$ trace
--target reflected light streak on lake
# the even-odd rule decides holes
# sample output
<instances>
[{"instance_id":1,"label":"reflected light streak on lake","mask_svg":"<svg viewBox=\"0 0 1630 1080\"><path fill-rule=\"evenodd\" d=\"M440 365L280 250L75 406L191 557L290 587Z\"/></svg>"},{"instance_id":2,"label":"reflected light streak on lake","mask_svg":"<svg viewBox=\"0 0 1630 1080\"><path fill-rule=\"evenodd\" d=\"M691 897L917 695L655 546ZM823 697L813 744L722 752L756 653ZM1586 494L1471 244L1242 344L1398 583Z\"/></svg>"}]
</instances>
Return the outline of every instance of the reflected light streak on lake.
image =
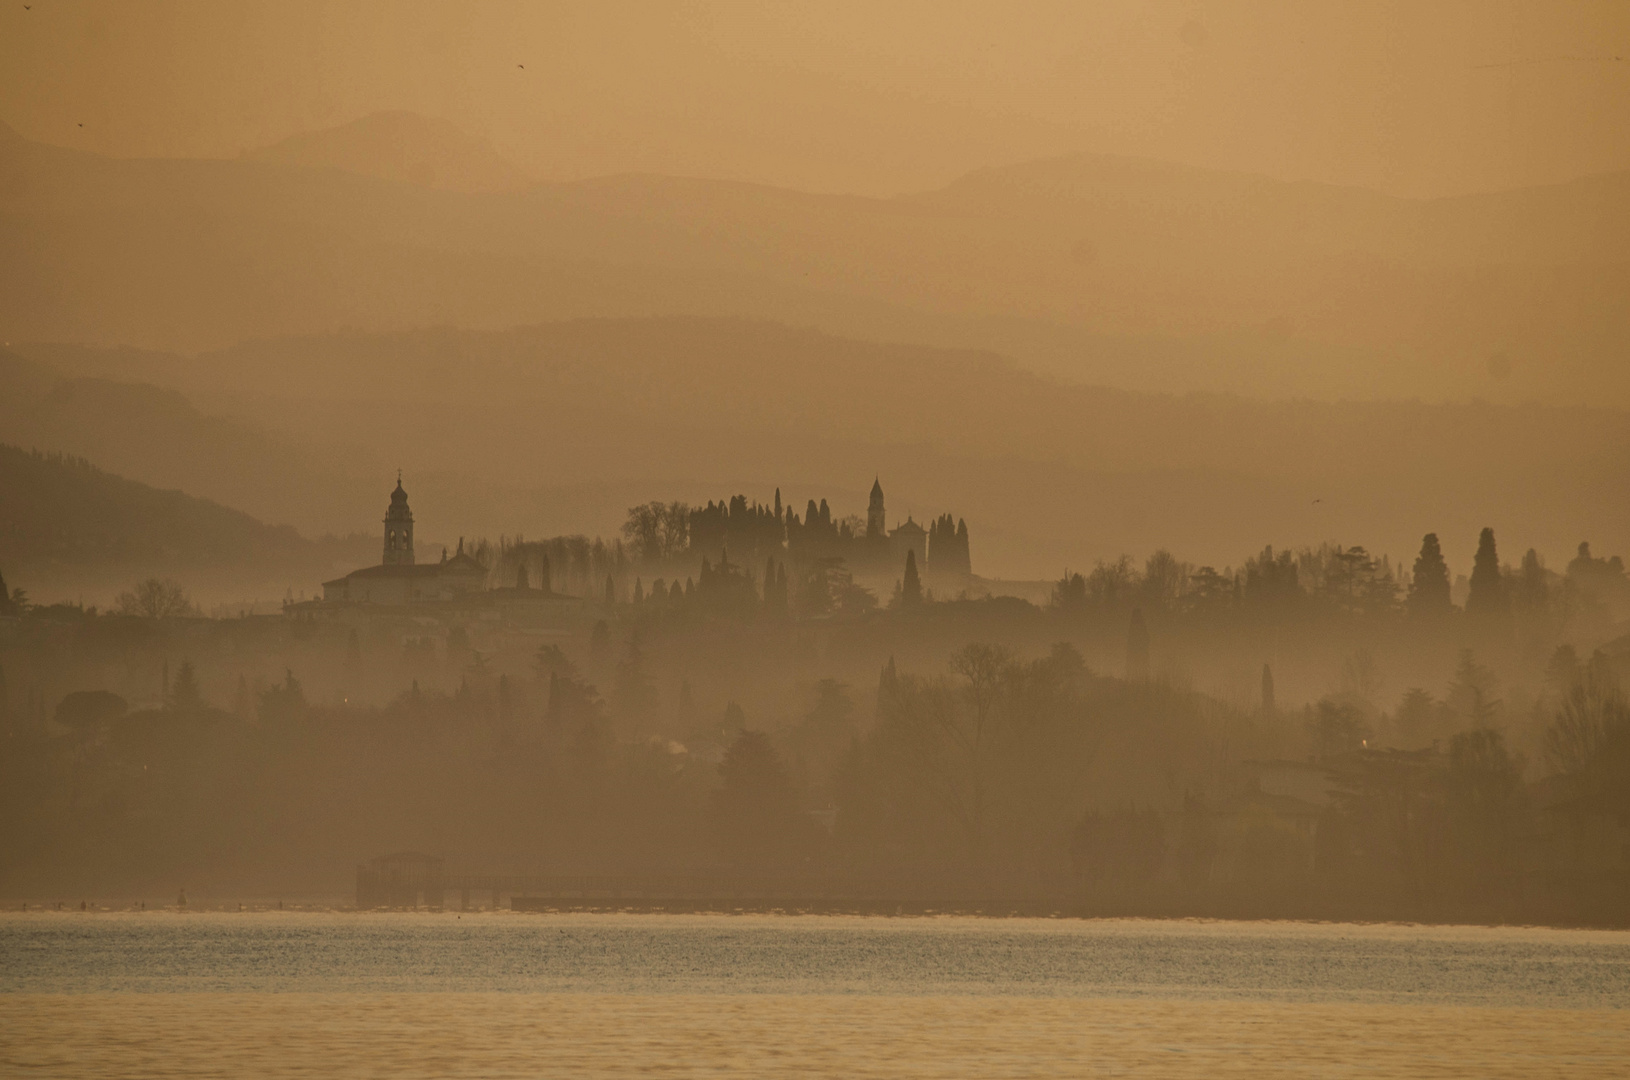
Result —
<instances>
[{"instance_id":1,"label":"reflected light streak on lake","mask_svg":"<svg viewBox=\"0 0 1630 1080\"><path fill-rule=\"evenodd\" d=\"M1589 931L1252 923L739 916L275 913L11 914L0 918L0 1073L21 1076L651 1075L704 1076L1442 1075L1626 1075L1630 1060L1630 934Z\"/></svg>"}]
</instances>

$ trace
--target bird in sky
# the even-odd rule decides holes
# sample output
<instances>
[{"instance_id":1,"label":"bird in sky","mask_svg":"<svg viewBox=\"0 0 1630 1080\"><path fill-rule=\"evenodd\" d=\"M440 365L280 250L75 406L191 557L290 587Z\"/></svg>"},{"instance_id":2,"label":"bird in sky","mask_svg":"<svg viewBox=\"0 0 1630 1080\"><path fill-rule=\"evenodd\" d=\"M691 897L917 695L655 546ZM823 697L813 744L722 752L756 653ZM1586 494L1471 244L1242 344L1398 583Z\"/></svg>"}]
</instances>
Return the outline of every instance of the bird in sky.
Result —
<instances>
[{"instance_id":1,"label":"bird in sky","mask_svg":"<svg viewBox=\"0 0 1630 1080\"><path fill-rule=\"evenodd\" d=\"M517 67L523 70L524 70L524 64L517 64Z\"/></svg>"},{"instance_id":2,"label":"bird in sky","mask_svg":"<svg viewBox=\"0 0 1630 1080\"><path fill-rule=\"evenodd\" d=\"M1315 498L1313 501L1314 504L1322 503L1322 498Z\"/></svg>"}]
</instances>

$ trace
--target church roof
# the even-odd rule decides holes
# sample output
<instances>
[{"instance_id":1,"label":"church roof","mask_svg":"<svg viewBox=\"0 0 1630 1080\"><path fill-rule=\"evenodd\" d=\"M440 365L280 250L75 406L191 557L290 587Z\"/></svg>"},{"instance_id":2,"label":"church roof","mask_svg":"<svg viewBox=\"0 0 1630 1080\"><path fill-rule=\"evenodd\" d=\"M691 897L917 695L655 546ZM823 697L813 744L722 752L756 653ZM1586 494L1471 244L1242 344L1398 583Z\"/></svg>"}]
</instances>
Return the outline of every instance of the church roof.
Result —
<instances>
[{"instance_id":1,"label":"church roof","mask_svg":"<svg viewBox=\"0 0 1630 1080\"><path fill-rule=\"evenodd\" d=\"M908 517L907 521L894 529L892 534L907 533L916 533L921 534L926 532L921 525L915 522L912 518Z\"/></svg>"},{"instance_id":2,"label":"church roof","mask_svg":"<svg viewBox=\"0 0 1630 1080\"><path fill-rule=\"evenodd\" d=\"M880 484L880 478L874 478L874 484L871 493L872 498L879 498L884 494Z\"/></svg>"},{"instance_id":3,"label":"church roof","mask_svg":"<svg viewBox=\"0 0 1630 1080\"><path fill-rule=\"evenodd\" d=\"M439 575L443 567L437 563L407 565L399 564L382 564L360 569L332 581L323 584L327 585L336 584L352 579L405 578L427 578Z\"/></svg>"},{"instance_id":4,"label":"church roof","mask_svg":"<svg viewBox=\"0 0 1630 1080\"><path fill-rule=\"evenodd\" d=\"M486 568L471 556L461 550L457 554L436 566L441 571L486 573Z\"/></svg>"}]
</instances>

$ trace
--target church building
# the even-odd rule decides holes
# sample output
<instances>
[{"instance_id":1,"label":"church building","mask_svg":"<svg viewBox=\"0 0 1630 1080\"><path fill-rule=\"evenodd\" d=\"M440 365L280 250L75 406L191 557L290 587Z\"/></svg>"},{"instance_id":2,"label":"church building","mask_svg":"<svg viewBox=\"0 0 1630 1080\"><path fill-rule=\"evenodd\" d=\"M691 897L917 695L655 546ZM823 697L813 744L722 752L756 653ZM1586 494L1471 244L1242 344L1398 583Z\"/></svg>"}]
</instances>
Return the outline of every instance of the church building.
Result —
<instances>
[{"instance_id":1,"label":"church building","mask_svg":"<svg viewBox=\"0 0 1630 1080\"><path fill-rule=\"evenodd\" d=\"M453 600L485 589L488 575L486 568L464 551L461 538L457 553L450 559L444 549L439 563L417 564L413 539L414 521L400 476L384 520L383 558L379 565L357 570L343 577L323 583L323 602L395 606L415 603Z\"/></svg>"}]
</instances>

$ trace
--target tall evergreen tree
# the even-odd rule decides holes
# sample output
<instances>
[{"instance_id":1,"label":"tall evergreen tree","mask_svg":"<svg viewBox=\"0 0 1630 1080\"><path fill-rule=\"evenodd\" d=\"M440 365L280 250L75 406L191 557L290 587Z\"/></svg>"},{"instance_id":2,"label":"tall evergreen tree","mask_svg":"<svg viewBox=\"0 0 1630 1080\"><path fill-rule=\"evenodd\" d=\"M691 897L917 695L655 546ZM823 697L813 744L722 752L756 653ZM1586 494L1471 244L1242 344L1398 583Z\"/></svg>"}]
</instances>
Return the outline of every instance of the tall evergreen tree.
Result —
<instances>
[{"instance_id":1,"label":"tall evergreen tree","mask_svg":"<svg viewBox=\"0 0 1630 1080\"><path fill-rule=\"evenodd\" d=\"M772 615L785 615L788 609L788 589L786 572L784 563L777 563L772 556L766 563L764 590L764 605L767 612Z\"/></svg>"},{"instance_id":2,"label":"tall evergreen tree","mask_svg":"<svg viewBox=\"0 0 1630 1080\"><path fill-rule=\"evenodd\" d=\"M723 853L731 863L756 867L795 860L807 838L808 825L798 810L795 791L790 772L766 735L759 731L743 731L730 746L719 768L720 785L712 794L712 814Z\"/></svg>"},{"instance_id":3,"label":"tall evergreen tree","mask_svg":"<svg viewBox=\"0 0 1630 1080\"><path fill-rule=\"evenodd\" d=\"M892 654L880 673L878 692L879 698L894 694L898 690L899 679L894 658Z\"/></svg>"},{"instance_id":4,"label":"tall evergreen tree","mask_svg":"<svg viewBox=\"0 0 1630 1080\"><path fill-rule=\"evenodd\" d=\"M612 575L608 574L605 581L604 600L607 605L614 605L616 601L616 593L614 580Z\"/></svg>"},{"instance_id":5,"label":"tall evergreen tree","mask_svg":"<svg viewBox=\"0 0 1630 1080\"><path fill-rule=\"evenodd\" d=\"M1547 582L1547 573L1542 560L1535 549L1530 548L1524 555L1518 577L1514 584L1512 599L1518 610L1530 618L1544 614L1549 602L1549 588Z\"/></svg>"},{"instance_id":6,"label":"tall evergreen tree","mask_svg":"<svg viewBox=\"0 0 1630 1080\"><path fill-rule=\"evenodd\" d=\"M1449 573L1436 533L1429 533L1424 536L1420 552L1414 563L1412 578L1406 602L1411 615L1436 616L1452 610Z\"/></svg>"},{"instance_id":7,"label":"tall evergreen tree","mask_svg":"<svg viewBox=\"0 0 1630 1080\"><path fill-rule=\"evenodd\" d=\"M921 606L923 599L922 589L914 549L908 549L906 558L901 597L901 609L911 609Z\"/></svg>"},{"instance_id":8,"label":"tall evergreen tree","mask_svg":"<svg viewBox=\"0 0 1630 1080\"><path fill-rule=\"evenodd\" d=\"M648 718L657 703L657 690L646 669L646 656L638 629L631 633L626 644L623 657L616 665L614 676L614 696L619 713L626 719L639 722Z\"/></svg>"},{"instance_id":9,"label":"tall evergreen tree","mask_svg":"<svg viewBox=\"0 0 1630 1080\"><path fill-rule=\"evenodd\" d=\"M1481 533L1470 580L1470 588L1466 604L1466 614L1481 618L1497 618L1509 613L1509 600L1501 573L1493 528L1484 528Z\"/></svg>"}]
</instances>

